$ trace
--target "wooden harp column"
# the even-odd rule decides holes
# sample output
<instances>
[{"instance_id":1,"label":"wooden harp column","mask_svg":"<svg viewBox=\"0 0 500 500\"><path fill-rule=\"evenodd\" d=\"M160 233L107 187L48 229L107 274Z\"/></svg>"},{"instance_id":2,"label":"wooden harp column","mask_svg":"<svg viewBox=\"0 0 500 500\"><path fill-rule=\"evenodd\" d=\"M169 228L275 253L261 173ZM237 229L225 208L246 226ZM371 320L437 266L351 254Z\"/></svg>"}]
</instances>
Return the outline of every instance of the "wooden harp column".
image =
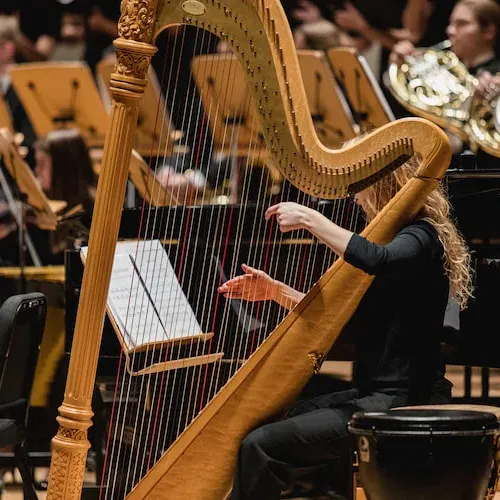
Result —
<instances>
[{"instance_id":1,"label":"wooden harp column","mask_svg":"<svg viewBox=\"0 0 500 500\"><path fill-rule=\"evenodd\" d=\"M151 43L156 19L156 0L122 0L119 27L120 38L114 42L117 52L117 64L109 82L113 100L104 149L102 174L99 179L93 221L89 239L90 248L86 262L64 401L59 410L59 430L52 443L52 459L49 477L48 499L74 500L80 499L88 447L87 430L92 424L91 402L101 341L106 302L126 185L134 131L136 127L140 102L147 84L146 77L151 58L157 50Z\"/></svg>"}]
</instances>

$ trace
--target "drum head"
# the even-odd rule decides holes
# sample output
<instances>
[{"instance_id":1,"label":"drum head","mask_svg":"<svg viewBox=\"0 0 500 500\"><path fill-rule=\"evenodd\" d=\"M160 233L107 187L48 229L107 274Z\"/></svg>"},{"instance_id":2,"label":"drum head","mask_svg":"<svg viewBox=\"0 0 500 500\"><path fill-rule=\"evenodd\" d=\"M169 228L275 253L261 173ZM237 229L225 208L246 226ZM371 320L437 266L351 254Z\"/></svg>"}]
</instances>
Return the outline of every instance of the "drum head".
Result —
<instances>
[{"instance_id":1,"label":"drum head","mask_svg":"<svg viewBox=\"0 0 500 500\"><path fill-rule=\"evenodd\" d=\"M437 434L478 433L492 433L498 429L497 417L491 413L474 411L411 409L403 410L392 412L361 412L354 414L349 424L349 430L354 434L364 434L368 431L378 435L397 435L403 432L408 435L427 434Z\"/></svg>"}]
</instances>

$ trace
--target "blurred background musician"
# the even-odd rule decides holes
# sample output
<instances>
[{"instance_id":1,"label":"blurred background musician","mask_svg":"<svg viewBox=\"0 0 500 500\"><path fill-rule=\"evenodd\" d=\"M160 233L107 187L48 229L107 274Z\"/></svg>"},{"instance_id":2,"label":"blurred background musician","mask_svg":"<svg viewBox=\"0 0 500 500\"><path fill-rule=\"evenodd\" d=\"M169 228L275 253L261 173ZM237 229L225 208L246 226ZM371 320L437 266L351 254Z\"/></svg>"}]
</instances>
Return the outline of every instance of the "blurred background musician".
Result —
<instances>
[{"instance_id":1,"label":"blurred background musician","mask_svg":"<svg viewBox=\"0 0 500 500\"><path fill-rule=\"evenodd\" d=\"M18 35L16 39L16 58L17 62L43 61L50 58L55 48L60 32L60 17L55 0L4 0L0 6L0 13L7 15L13 15L17 19L19 26Z\"/></svg>"},{"instance_id":2,"label":"blurred background musician","mask_svg":"<svg viewBox=\"0 0 500 500\"><path fill-rule=\"evenodd\" d=\"M120 2L113 0L75 0L83 4L83 10L85 18L85 31L86 47L84 59L94 73L98 62L108 55L114 53L112 42L118 36L117 23L120 13Z\"/></svg>"},{"instance_id":3,"label":"blurred background musician","mask_svg":"<svg viewBox=\"0 0 500 500\"><path fill-rule=\"evenodd\" d=\"M43 291L47 297L49 307L46 327L40 353L40 362L37 367L31 404L35 407L30 415L34 422L29 426L29 438L32 449L39 451L50 451L50 440L58 427L55 420L58 407L62 399L61 384L64 385L65 369L60 363L64 347L64 286L65 274L63 266L65 250L75 248L75 239L71 228L66 224L59 224L55 231L42 230L30 221L27 215L27 229L35 245L43 267L28 269L25 279L22 275L16 277L15 269L0 269L1 299L17 292L22 287L26 287L30 291ZM36 160L34 170L41 187L49 199L63 200L67 203L65 213L83 208L91 212L95 195L96 177L86 145L77 128L53 131L35 142L35 156ZM13 231L0 241L0 256L3 265L18 266L19 249L18 244L17 231Z\"/></svg>"},{"instance_id":4,"label":"blurred background musician","mask_svg":"<svg viewBox=\"0 0 500 500\"><path fill-rule=\"evenodd\" d=\"M33 150L33 146L36 136L30 121L24 108L11 83L9 75L9 68L15 63L16 45L16 40L18 36L18 27L15 17L0 15L0 92L3 96L12 120L12 125L15 132L22 134L23 140L22 144L28 148L28 153L26 159L28 164L32 165L34 159Z\"/></svg>"},{"instance_id":5,"label":"blurred background musician","mask_svg":"<svg viewBox=\"0 0 500 500\"><path fill-rule=\"evenodd\" d=\"M386 67L389 53L396 43L402 40L409 40L424 46L439 42L444 38L446 26L450 12L457 0L395 0L390 3L384 1L383 10L380 3L366 0L355 0L351 2L342 0L330 0L326 2L315 2L311 0L301 0L297 2L283 1L285 7L288 11L292 26L298 25L299 31L306 29L307 25L327 20L331 22L341 34L340 45L354 46L361 52L365 51L370 45L378 45L382 47L382 52L379 56L380 60L376 62L376 67L380 67L380 73L384 72ZM375 74L380 74L372 64Z\"/></svg>"},{"instance_id":6,"label":"blurred background musician","mask_svg":"<svg viewBox=\"0 0 500 500\"><path fill-rule=\"evenodd\" d=\"M35 172L41 187L49 199L62 201L66 202L65 213L81 210L91 210L95 194L96 180L88 150L78 130L74 129L53 131L37 141L35 145ZM62 225L54 231L47 231L38 228L28 215L27 220L29 233L34 242L43 265L63 264L65 250L73 247L73 238L67 225ZM0 255L5 265L18 265L19 250L15 233L11 231L0 242Z\"/></svg>"},{"instance_id":7,"label":"blurred background musician","mask_svg":"<svg viewBox=\"0 0 500 500\"><path fill-rule=\"evenodd\" d=\"M36 161L35 172L42 188L50 199L63 200L67 202L67 211L79 205L86 209L91 209L95 197L96 179L88 149L78 129L61 129L49 133L35 143L35 155Z\"/></svg>"},{"instance_id":8,"label":"blurred background musician","mask_svg":"<svg viewBox=\"0 0 500 500\"><path fill-rule=\"evenodd\" d=\"M451 44L450 48L460 59L472 75L476 75L481 71L487 71L491 73L496 73L500 71L500 62L495 51L498 39L500 27L500 7L495 0L460 0L452 11L446 30L446 33ZM415 46L409 39L400 42L394 46L393 58L404 57L415 52Z\"/></svg>"},{"instance_id":9,"label":"blurred background musician","mask_svg":"<svg viewBox=\"0 0 500 500\"><path fill-rule=\"evenodd\" d=\"M50 199L61 200L67 203L65 211L92 210L97 182L88 149L78 129L65 129L51 132L35 143L35 155L36 159L35 172L44 191ZM52 264L63 263L63 250L73 247L71 238L62 227L61 229L50 235L50 254L46 257Z\"/></svg>"},{"instance_id":10,"label":"blurred background musician","mask_svg":"<svg viewBox=\"0 0 500 500\"><path fill-rule=\"evenodd\" d=\"M475 92L485 96L489 93L495 93L499 80L496 75L500 70L500 60L496 52L500 33L500 5L494 0L461 0L456 5L451 14L446 31L450 44L450 49L466 67L470 74L476 77L478 82ZM421 49L416 49L411 40L404 40L395 45L391 57L391 61L400 62L406 57L418 54ZM464 150L462 139L448 132L454 153L453 165L458 167L460 159L459 155ZM482 168L498 167L497 159L491 157L480 150L478 154L478 161Z\"/></svg>"}]
</instances>

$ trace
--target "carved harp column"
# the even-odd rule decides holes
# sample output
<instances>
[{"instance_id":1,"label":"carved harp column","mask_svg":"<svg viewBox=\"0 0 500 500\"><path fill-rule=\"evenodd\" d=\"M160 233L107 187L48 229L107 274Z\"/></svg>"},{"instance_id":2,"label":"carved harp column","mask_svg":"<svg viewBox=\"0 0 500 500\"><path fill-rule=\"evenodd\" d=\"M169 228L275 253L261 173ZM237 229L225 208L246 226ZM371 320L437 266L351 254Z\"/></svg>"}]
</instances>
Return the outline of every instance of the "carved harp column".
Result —
<instances>
[{"instance_id":1,"label":"carved harp column","mask_svg":"<svg viewBox=\"0 0 500 500\"><path fill-rule=\"evenodd\" d=\"M146 75L151 59L157 48L151 44L156 16L156 0L121 0L121 15L118 26L120 38L114 42L117 52L117 64L111 77L110 86L114 100L105 142L102 173L99 179L93 222L89 242L91 246L87 257L70 363L64 401L59 410L59 430L52 443L52 459L49 477L49 488L47 498L67 500L80 499L87 451L90 446L87 437L87 430L91 425L92 412L91 403L101 338L107 294L118 233L131 153L132 136L137 122L139 104L147 84Z\"/></svg>"}]
</instances>

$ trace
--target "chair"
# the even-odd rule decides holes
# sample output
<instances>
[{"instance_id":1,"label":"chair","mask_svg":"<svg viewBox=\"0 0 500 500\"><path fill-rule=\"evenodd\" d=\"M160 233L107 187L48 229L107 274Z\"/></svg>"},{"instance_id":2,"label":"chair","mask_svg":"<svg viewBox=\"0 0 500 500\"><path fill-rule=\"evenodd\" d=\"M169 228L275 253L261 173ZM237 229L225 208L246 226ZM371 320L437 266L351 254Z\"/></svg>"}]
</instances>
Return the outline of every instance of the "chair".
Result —
<instances>
[{"instance_id":1,"label":"chair","mask_svg":"<svg viewBox=\"0 0 500 500\"><path fill-rule=\"evenodd\" d=\"M39 348L45 324L46 314L46 300L44 295L40 293L12 296L4 302L0 308L0 447L4 448L14 446L14 464L19 469L23 482L24 499L37 500L25 447L26 431L26 424L30 395L39 352Z\"/></svg>"}]
</instances>

